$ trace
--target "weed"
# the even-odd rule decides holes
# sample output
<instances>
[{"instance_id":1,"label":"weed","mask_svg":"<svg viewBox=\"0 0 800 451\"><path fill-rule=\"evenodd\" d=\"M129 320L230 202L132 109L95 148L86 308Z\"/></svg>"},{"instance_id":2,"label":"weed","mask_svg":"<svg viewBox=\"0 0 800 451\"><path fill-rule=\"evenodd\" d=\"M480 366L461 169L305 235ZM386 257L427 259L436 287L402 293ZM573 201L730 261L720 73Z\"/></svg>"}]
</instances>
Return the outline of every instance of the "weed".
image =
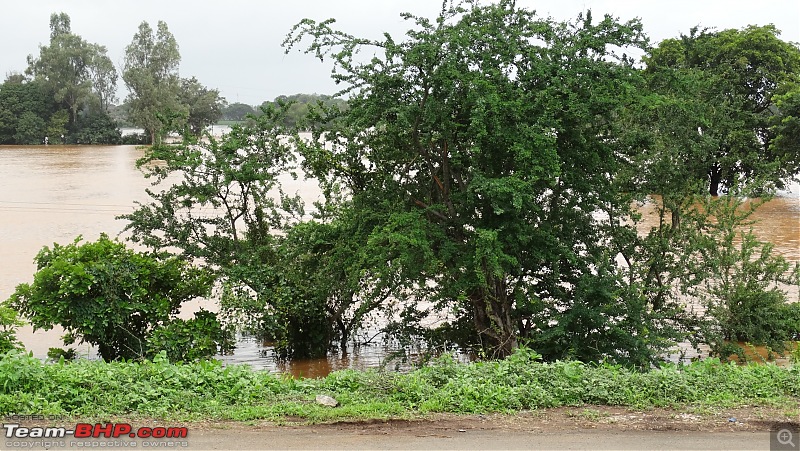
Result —
<instances>
[{"instance_id":1,"label":"weed","mask_svg":"<svg viewBox=\"0 0 800 451\"><path fill-rule=\"evenodd\" d=\"M299 418L302 423L364 418L380 418L418 416L436 412L467 413L510 412L560 406L578 406L575 416L597 421L601 413L590 406L610 405L643 408L665 406L688 406L695 413L715 412L722 408L744 406L773 406L795 414L800 391L800 367L783 368L771 364L743 366L723 363L712 359L683 366L676 365L640 372L616 366L565 361L543 363L527 350L506 360L463 364L447 356L434 359L429 365L407 374L374 371L339 371L321 379L294 379L254 370L246 366L223 366L217 362L171 364L164 357L142 362L62 361L48 364L17 350L0 356L0 415L34 413L89 417L140 416L177 420L214 419L284 421L288 418ZM329 394L339 401L341 407L329 408L314 403L316 394Z\"/></svg>"},{"instance_id":2,"label":"weed","mask_svg":"<svg viewBox=\"0 0 800 451\"><path fill-rule=\"evenodd\" d=\"M607 413L604 413L596 409L585 408L579 411L572 410L565 414L569 417L580 418L591 421L595 422L608 415Z\"/></svg>"}]
</instances>

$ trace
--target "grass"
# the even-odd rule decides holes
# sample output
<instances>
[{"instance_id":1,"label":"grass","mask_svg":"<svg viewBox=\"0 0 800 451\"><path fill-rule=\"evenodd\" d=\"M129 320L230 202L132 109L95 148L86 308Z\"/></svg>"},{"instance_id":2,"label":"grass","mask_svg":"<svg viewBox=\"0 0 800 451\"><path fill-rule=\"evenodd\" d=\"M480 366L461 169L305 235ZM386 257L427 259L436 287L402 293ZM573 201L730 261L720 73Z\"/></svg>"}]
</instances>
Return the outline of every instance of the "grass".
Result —
<instances>
[{"instance_id":1,"label":"grass","mask_svg":"<svg viewBox=\"0 0 800 451\"><path fill-rule=\"evenodd\" d=\"M251 369L245 365L224 367L212 361L175 365L158 356L153 362L119 362L83 361L46 364L28 354L11 352L0 359L0 414L45 414L100 418L117 416L144 417L189 421L206 419L248 421L265 419L280 422L299 418L309 422L355 419L410 418L436 412L461 413L511 412L561 406L587 407L581 415L591 417L597 413L590 406L606 405L639 408L689 406L701 409L742 406L796 406L800 395L800 366L784 368L769 364L742 366L721 363L712 359L685 366L670 365L646 372L639 372L616 366L564 362L542 363L533 351L521 350L507 360L461 364L447 356L411 373L341 370L321 379L293 379ZM326 394L338 399L340 407L330 408L315 404L316 394Z\"/></svg>"}]
</instances>

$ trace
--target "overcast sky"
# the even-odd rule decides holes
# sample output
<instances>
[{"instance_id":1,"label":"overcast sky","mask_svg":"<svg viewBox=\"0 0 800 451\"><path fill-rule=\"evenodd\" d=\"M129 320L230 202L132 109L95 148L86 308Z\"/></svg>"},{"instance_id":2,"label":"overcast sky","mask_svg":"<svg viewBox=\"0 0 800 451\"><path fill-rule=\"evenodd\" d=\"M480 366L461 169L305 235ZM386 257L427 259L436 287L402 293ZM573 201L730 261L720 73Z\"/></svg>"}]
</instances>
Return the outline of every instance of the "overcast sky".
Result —
<instances>
[{"instance_id":1,"label":"overcast sky","mask_svg":"<svg viewBox=\"0 0 800 451\"><path fill-rule=\"evenodd\" d=\"M49 15L55 12L65 12L71 17L72 31L90 42L106 45L110 58L120 67L126 47L131 41L140 23L147 20L154 29L159 20L165 21L179 43L181 58L180 72L182 77L196 76L207 87L219 89L228 102L240 102L255 105L283 94L306 93L332 94L338 89L329 79L331 65L296 51L285 56L280 44L292 25L306 17L318 20L336 17L339 28L357 36L379 37L384 31L398 37L408 29L408 24L398 15L403 11L434 18L441 7L440 0L284 0L280 1L236 0L221 1L191 0L91 0L18 0L4 3L0 21L0 75L25 71L27 54L38 54L38 46L49 41ZM676 36L696 25L721 29L773 23L781 30L784 41L800 42L800 0L661 0L517 0L517 6L536 9L539 14L562 20L572 19L581 11L591 8L595 16L609 13L622 19L641 18L647 33L654 42ZM127 92L120 78L122 96Z\"/></svg>"}]
</instances>

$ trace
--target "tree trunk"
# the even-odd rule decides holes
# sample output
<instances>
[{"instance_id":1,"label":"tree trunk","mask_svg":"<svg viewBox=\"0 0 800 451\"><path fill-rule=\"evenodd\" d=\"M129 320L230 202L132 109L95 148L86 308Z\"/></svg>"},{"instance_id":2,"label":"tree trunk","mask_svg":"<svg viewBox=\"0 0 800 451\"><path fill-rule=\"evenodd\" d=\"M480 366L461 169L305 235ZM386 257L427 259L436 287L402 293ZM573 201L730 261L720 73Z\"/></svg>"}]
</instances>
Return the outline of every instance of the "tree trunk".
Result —
<instances>
[{"instance_id":1,"label":"tree trunk","mask_svg":"<svg viewBox=\"0 0 800 451\"><path fill-rule=\"evenodd\" d=\"M710 195L715 197L719 195L719 186L721 182L721 178L722 176L720 168L716 165L714 165L709 174L710 176L710 184L709 191Z\"/></svg>"},{"instance_id":2,"label":"tree trunk","mask_svg":"<svg viewBox=\"0 0 800 451\"><path fill-rule=\"evenodd\" d=\"M349 338L349 329L342 320L341 318L337 318L336 321L340 334L340 352L343 357L347 355L347 342Z\"/></svg>"},{"instance_id":3,"label":"tree trunk","mask_svg":"<svg viewBox=\"0 0 800 451\"><path fill-rule=\"evenodd\" d=\"M673 232L680 229L681 221L681 213L679 207L674 207L671 211L672 226Z\"/></svg>"},{"instance_id":4,"label":"tree trunk","mask_svg":"<svg viewBox=\"0 0 800 451\"><path fill-rule=\"evenodd\" d=\"M512 302L508 298L505 288L502 283L495 283L495 289L493 294L488 290L477 290L471 298L474 316L474 325L481 339L483 348L491 358L504 358L512 354L518 346L516 325L512 318Z\"/></svg>"}]
</instances>

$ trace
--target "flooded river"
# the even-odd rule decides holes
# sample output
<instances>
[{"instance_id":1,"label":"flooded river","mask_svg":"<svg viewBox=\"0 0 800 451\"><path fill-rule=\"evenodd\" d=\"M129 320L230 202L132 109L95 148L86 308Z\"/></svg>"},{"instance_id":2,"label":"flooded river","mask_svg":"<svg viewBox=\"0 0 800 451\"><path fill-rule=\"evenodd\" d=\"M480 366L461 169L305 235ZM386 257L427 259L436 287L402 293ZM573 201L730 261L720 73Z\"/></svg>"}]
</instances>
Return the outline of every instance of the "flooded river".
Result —
<instances>
[{"instance_id":1,"label":"flooded river","mask_svg":"<svg viewBox=\"0 0 800 451\"><path fill-rule=\"evenodd\" d=\"M71 243L79 234L89 241L96 240L103 231L113 237L123 230L126 222L114 219L118 215L133 211L135 201L148 202L145 190L151 184L135 167L136 160L144 153L133 146L0 146L0 247L2 254L0 261L0 300L7 299L19 283L30 282L36 269L33 258L44 245ZM336 369L374 367L386 363L387 351L378 345L355 350L347 358L332 358L328 360L302 361L280 364L270 357L270 349L253 340L241 339L233 355L221 357L224 361L232 363L247 363L257 368L308 376L324 375ZM45 358L50 347L61 347L62 330L34 331L29 325L19 329L18 336L28 350L40 358ZM309 204L317 198L318 191L315 185L288 179L283 182L286 192L296 192ZM189 317L200 307L213 311L218 310L212 301L196 301L184 306L180 316ZM78 347L79 354L95 358L96 352L89 346L84 344Z\"/></svg>"},{"instance_id":2,"label":"flooded river","mask_svg":"<svg viewBox=\"0 0 800 451\"><path fill-rule=\"evenodd\" d=\"M147 202L145 190L150 184L135 167L136 160L142 156L142 151L132 146L0 146L0 248L2 255L0 262L0 300L8 299L17 284L31 281L35 268L33 258L43 245L67 244L80 234L87 240L96 240L103 231L113 236L121 232L125 224L115 219L117 215L132 212L135 201ZM323 375L332 370L349 367L361 368L377 366L385 362L386 351L377 346L369 347L344 359L331 359L327 361L297 362L283 366L276 363L259 343L242 339L234 354L223 359L229 362L244 363L278 372L302 373L307 376ZM773 200L759 209L757 215L761 222L755 227L760 239L772 241L783 255L793 261L800 261L800 187L794 186L792 192ZM27 349L43 359L49 347L61 347L60 337L63 332L54 330L33 332L27 325L17 333ZM283 188L290 192L297 192L309 203L317 197L317 188L300 181L292 181ZM203 301L187 306L181 314L185 316L200 307L217 310L211 301ZM86 344L78 350L85 355L95 354Z\"/></svg>"}]
</instances>

